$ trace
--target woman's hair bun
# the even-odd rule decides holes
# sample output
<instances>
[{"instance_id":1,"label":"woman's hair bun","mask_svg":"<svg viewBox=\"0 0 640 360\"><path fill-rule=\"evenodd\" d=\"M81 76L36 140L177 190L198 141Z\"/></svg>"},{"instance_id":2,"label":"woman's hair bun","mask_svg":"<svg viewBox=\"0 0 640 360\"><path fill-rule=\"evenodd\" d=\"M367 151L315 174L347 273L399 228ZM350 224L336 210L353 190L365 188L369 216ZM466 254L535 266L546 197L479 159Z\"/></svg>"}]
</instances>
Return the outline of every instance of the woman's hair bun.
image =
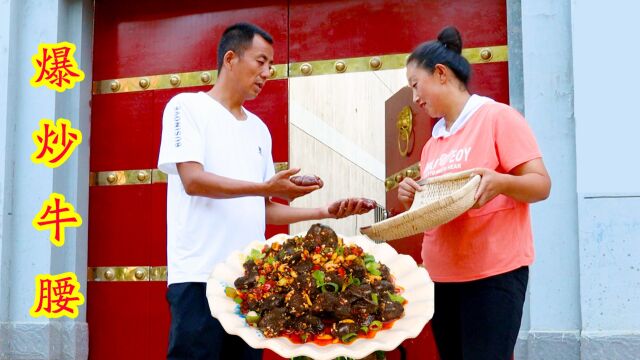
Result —
<instances>
[{"instance_id":1,"label":"woman's hair bun","mask_svg":"<svg viewBox=\"0 0 640 360\"><path fill-rule=\"evenodd\" d=\"M471 73L471 68L469 62L461 55L462 47L462 40L459 32L454 26L448 26L439 33L437 40L434 40L420 44L411 54L407 59L407 64L415 62L415 65L433 72L437 64L441 64L450 68L458 79L466 86L468 83Z\"/></svg>"},{"instance_id":2,"label":"woman's hair bun","mask_svg":"<svg viewBox=\"0 0 640 360\"><path fill-rule=\"evenodd\" d=\"M456 27L449 26L441 30L437 38L439 42L443 44L447 48L453 51L458 54L461 54L462 48L462 39L460 33Z\"/></svg>"}]
</instances>

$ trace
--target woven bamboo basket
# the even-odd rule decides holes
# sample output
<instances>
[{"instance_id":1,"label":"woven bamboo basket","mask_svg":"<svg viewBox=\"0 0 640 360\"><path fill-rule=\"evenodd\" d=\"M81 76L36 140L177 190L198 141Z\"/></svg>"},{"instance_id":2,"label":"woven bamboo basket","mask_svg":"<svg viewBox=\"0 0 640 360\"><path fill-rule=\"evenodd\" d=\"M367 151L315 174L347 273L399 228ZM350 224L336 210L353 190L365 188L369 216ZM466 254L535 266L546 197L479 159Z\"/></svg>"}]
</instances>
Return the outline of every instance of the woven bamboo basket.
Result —
<instances>
[{"instance_id":1,"label":"woven bamboo basket","mask_svg":"<svg viewBox=\"0 0 640 360\"><path fill-rule=\"evenodd\" d=\"M361 233L374 240L387 241L411 236L429 230L454 219L472 207L475 202L474 197L480 182L480 175L473 175L472 169L462 172L447 174L441 176L424 179L417 183L421 185L422 191L416 192L413 204L406 212L366 227L360 229Z\"/></svg>"}]
</instances>

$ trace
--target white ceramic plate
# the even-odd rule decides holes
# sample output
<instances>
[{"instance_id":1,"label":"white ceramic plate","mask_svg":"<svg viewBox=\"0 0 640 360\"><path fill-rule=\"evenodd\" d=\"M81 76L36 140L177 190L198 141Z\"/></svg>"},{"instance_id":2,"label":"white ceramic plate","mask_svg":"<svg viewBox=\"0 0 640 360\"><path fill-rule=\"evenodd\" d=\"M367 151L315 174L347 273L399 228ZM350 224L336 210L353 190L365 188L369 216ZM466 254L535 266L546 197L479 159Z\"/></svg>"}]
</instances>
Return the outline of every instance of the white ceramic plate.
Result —
<instances>
[{"instance_id":1,"label":"white ceramic plate","mask_svg":"<svg viewBox=\"0 0 640 360\"><path fill-rule=\"evenodd\" d=\"M244 251L232 253L225 262L216 266L207 283L207 295L212 315L219 320L224 328L229 334L238 335L253 348L264 348L269 349L286 358L305 356L318 360L327 360L342 356L360 359L378 350L391 351L400 345L405 339L417 337L427 323L432 318L434 307L434 286L426 270L418 266L411 256L399 254L387 243L376 244L364 235L350 237L342 237L345 244L355 244L363 248L364 252L371 254L381 263L387 265L395 279L396 285L405 289L401 295L407 300L403 317L397 320L390 329L379 331L373 339L359 338L349 344L333 344L322 346L313 343L295 344L285 337L267 338L257 328L249 326L241 315L239 305L225 295L225 286L233 286L235 279L244 275L243 264L251 249L261 250L264 246L265 242L253 242ZM266 244L276 242L283 243L291 235L279 234L268 240Z\"/></svg>"}]
</instances>

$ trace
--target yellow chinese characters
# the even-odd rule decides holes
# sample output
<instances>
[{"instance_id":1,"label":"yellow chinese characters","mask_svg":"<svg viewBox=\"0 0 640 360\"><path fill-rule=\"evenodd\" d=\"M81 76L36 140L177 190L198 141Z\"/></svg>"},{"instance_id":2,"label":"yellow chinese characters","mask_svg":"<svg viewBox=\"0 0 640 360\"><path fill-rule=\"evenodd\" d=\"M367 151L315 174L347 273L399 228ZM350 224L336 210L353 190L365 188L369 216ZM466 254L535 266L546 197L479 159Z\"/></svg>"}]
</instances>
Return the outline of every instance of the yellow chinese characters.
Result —
<instances>
[{"instance_id":1,"label":"yellow chinese characters","mask_svg":"<svg viewBox=\"0 0 640 360\"><path fill-rule=\"evenodd\" d=\"M49 199L45 200L40 211L33 220L32 225L38 230L49 230L50 234L49 238L52 243L59 247L64 245L66 227L78 227L82 225L82 220L80 215L76 213L73 206L69 203L65 202L65 197L57 193L52 193Z\"/></svg>"},{"instance_id":2,"label":"yellow chinese characters","mask_svg":"<svg viewBox=\"0 0 640 360\"><path fill-rule=\"evenodd\" d=\"M82 81L85 76L83 71L79 69L73 55L76 49L75 45L68 42L62 42L53 44L41 43L38 47L38 53L32 56L32 63L36 71L30 82L33 87L39 87L44 85L50 89L60 92L73 88L76 82Z\"/></svg>"},{"instance_id":3,"label":"yellow chinese characters","mask_svg":"<svg viewBox=\"0 0 640 360\"><path fill-rule=\"evenodd\" d=\"M30 310L31 317L44 316L48 318L58 318L64 316L75 319L78 315L78 307L84 303L84 297L80 291L80 285L75 274L70 272L66 272L58 275L42 274L36 276L35 285L36 287L34 303Z\"/></svg>"},{"instance_id":4,"label":"yellow chinese characters","mask_svg":"<svg viewBox=\"0 0 640 360\"><path fill-rule=\"evenodd\" d=\"M41 119L39 123L39 129L32 133L32 137L37 149L31 156L31 160L37 164L43 164L48 167L55 168L63 164L71 155L73 151L82 141L82 136L81 131L72 128L70 120L60 118L55 125L51 119Z\"/></svg>"}]
</instances>

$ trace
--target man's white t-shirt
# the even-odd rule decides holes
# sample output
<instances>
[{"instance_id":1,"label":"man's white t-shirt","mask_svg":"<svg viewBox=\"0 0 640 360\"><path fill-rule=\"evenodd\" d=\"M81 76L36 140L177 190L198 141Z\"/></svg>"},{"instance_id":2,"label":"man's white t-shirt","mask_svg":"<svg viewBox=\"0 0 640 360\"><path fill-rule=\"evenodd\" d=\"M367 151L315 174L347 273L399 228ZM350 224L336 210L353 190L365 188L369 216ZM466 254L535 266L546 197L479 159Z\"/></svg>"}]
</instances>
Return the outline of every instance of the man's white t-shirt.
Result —
<instances>
[{"instance_id":1,"label":"man's white t-shirt","mask_svg":"<svg viewBox=\"0 0 640 360\"><path fill-rule=\"evenodd\" d=\"M247 120L238 120L224 107L205 92L179 94L171 99L164 110L162 137L158 165L159 169L168 174L167 207L167 244L168 284L187 282L206 282L215 265L225 260L232 251L244 249L249 242L265 240L265 198L253 196L224 199L216 199L186 194L175 164L183 162L197 162L203 165L205 171L225 177L253 182L263 182L274 176L274 167L271 152L271 138L268 128L258 117L243 108L247 116Z\"/></svg>"}]
</instances>

